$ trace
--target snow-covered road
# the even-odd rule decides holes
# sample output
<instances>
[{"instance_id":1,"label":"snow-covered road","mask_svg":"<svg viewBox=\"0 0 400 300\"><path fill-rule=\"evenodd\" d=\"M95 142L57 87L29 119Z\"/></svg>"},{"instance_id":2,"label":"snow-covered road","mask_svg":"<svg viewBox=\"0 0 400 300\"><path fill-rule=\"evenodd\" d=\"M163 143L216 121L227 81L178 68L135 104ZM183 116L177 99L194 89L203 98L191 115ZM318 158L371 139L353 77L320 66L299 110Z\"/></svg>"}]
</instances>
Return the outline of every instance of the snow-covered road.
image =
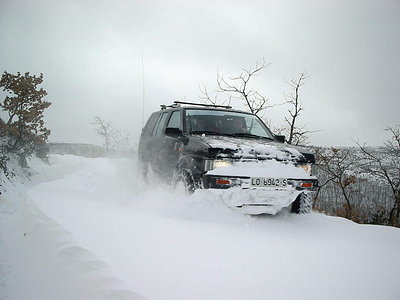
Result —
<instances>
[{"instance_id":1,"label":"snow-covered road","mask_svg":"<svg viewBox=\"0 0 400 300\"><path fill-rule=\"evenodd\" d=\"M400 230L390 227L359 225L344 219L317 214L249 217L230 210L221 203L217 194L200 192L190 197L175 195L155 182L149 187L138 178L135 162L127 159L91 159L72 156L51 156L51 166L37 165L38 174L35 179L38 183L26 192L26 202L20 205L19 213L0 223L10 225L3 235L15 244L2 248L11 258L30 253L23 261L28 270L13 269L10 262L4 286L9 290L8 298L19 295L16 287L30 285L35 294L23 299L137 299L136 293L150 299L400 299L400 287L398 280L400 265ZM18 239L7 236L20 230ZM20 249L25 245L33 249ZM46 298L46 294L59 297ZM11 253L14 246L18 251Z\"/></svg>"}]
</instances>

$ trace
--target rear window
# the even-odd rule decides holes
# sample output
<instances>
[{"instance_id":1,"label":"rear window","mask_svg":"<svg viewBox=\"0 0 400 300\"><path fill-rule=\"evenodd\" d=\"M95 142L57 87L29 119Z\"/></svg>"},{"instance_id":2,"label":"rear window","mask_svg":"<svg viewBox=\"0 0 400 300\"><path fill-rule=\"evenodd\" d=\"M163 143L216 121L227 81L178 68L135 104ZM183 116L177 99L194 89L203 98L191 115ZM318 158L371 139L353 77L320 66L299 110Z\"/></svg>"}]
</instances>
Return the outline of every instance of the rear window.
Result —
<instances>
[{"instance_id":1,"label":"rear window","mask_svg":"<svg viewBox=\"0 0 400 300\"><path fill-rule=\"evenodd\" d=\"M152 132L153 132L154 126L158 118L159 114L157 113L153 113L149 118L143 130L142 136L151 136Z\"/></svg>"},{"instance_id":2,"label":"rear window","mask_svg":"<svg viewBox=\"0 0 400 300\"><path fill-rule=\"evenodd\" d=\"M165 126L166 121L169 113L168 112L164 112L159 118L154 129L153 135L156 136L161 136L163 132L162 131Z\"/></svg>"}]
</instances>

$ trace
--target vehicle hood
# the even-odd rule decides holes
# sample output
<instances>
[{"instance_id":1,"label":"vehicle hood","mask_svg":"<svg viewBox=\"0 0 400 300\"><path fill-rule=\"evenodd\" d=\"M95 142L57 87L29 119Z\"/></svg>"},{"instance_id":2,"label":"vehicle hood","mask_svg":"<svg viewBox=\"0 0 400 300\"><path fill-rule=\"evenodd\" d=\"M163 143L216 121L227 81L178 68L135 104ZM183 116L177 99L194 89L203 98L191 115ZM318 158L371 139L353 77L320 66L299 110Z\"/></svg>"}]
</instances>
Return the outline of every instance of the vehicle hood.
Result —
<instances>
[{"instance_id":1,"label":"vehicle hood","mask_svg":"<svg viewBox=\"0 0 400 300\"><path fill-rule=\"evenodd\" d=\"M211 148L210 151L215 153L216 157L224 158L249 159L260 159L258 160L274 159L279 161L308 162L314 163L315 161L314 155L307 150L302 148L280 143L273 141L260 139L236 137L214 136L203 136L198 137L202 142L207 144Z\"/></svg>"}]
</instances>

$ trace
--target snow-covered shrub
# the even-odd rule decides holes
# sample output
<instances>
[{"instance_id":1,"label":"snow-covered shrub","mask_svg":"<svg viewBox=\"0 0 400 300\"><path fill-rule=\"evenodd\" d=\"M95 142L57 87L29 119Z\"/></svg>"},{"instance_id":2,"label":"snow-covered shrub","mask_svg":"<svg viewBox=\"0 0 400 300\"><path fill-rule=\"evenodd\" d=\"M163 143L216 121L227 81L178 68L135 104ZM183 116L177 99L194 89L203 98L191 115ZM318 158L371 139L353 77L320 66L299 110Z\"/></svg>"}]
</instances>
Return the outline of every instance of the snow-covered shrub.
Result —
<instances>
[{"instance_id":1,"label":"snow-covered shrub","mask_svg":"<svg viewBox=\"0 0 400 300\"><path fill-rule=\"evenodd\" d=\"M316 148L318 154L317 159L318 164L315 170L320 186L313 203L314 209L333 215L342 216L357 222L362 223L388 225L393 225L390 221L390 213L395 206L395 198L390 185L380 176L376 172L377 164L374 169L372 163L366 162L365 157L361 149L357 148L341 148L337 149L327 148ZM379 157L386 162L388 155L381 146L381 148L369 148L369 151L373 151L375 157ZM390 166L395 166L392 162Z\"/></svg>"},{"instance_id":2,"label":"snow-covered shrub","mask_svg":"<svg viewBox=\"0 0 400 300\"><path fill-rule=\"evenodd\" d=\"M21 164L26 167L26 158L35 153L39 152L43 155L43 146L47 141L50 131L45 126L43 119L43 112L52 104L42 99L48 94L44 89L38 87L43 81L43 73L38 76L29 74L29 72L22 74L18 72L16 75L4 72L0 80L0 86L6 94L6 96L0 105L6 116L6 120L0 119L1 149L7 153L13 153L19 156Z\"/></svg>"}]
</instances>

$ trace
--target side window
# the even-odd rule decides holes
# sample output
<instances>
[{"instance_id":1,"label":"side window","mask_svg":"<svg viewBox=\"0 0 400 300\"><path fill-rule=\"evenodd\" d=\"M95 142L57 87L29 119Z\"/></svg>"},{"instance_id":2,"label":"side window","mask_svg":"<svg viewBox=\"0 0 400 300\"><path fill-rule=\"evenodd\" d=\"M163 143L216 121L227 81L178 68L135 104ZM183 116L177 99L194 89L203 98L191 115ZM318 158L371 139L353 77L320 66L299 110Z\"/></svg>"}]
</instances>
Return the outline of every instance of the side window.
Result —
<instances>
[{"instance_id":1,"label":"side window","mask_svg":"<svg viewBox=\"0 0 400 300\"><path fill-rule=\"evenodd\" d=\"M143 136L151 136L156 122L158 118L159 114L155 113L153 113L148 120L144 128L143 132Z\"/></svg>"},{"instance_id":2,"label":"side window","mask_svg":"<svg viewBox=\"0 0 400 300\"><path fill-rule=\"evenodd\" d=\"M182 130L182 129L180 121L181 118L179 117L181 116L180 111L177 111L173 112L169 121L167 125L167 127L172 128L178 128Z\"/></svg>"},{"instance_id":3,"label":"side window","mask_svg":"<svg viewBox=\"0 0 400 300\"><path fill-rule=\"evenodd\" d=\"M155 127L155 130L153 134L155 136L161 136L163 132L162 131L165 125L168 115L167 111L166 113L163 113L160 118L159 118Z\"/></svg>"}]
</instances>

